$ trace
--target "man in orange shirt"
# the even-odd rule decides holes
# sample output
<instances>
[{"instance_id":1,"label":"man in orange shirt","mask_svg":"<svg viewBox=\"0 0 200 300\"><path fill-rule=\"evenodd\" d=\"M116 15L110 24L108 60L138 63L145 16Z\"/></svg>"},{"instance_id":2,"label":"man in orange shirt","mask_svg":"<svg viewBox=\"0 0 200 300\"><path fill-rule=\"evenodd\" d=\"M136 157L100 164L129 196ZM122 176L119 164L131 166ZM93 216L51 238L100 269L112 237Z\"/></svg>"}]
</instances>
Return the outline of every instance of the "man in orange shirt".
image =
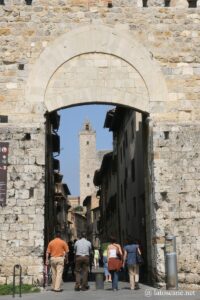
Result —
<instances>
[{"instance_id":1,"label":"man in orange shirt","mask_svg":"<svg viewBox=\"0 0 200 300\"><path fill-rule=\"evenodd\" d=\"M47 249L46 256L46 265L48 265L48 259L50 255L50 262L52 273L52 290L56 292L60 292L62 291L60 287L61 287L62 277L64 266L65 259L67 259L68 254L69 250L68 245L65 241L61 239L61 233L57 231L55 239L49 242Z\"/></svg>"}]
</instances>

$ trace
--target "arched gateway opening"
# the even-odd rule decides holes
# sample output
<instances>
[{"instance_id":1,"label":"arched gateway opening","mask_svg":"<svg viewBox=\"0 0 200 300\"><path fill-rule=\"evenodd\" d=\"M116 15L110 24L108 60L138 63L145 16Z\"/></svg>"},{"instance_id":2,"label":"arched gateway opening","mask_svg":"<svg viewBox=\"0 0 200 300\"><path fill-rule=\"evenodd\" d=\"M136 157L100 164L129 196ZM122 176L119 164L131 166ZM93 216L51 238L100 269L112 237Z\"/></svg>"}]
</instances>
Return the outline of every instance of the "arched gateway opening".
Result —
<instances>
[{"instance_id":1,"label":"arched gateway opening","mask_svg":"<svg viewBox=\"0 0 200 300\"><path fill-rule=\"evenodd\" d=\"M149 250L147 256L149 273L155 268L155 259L152 266L152 257L154 256L152 247L151 226L151 202L152 198L151 183L151 163L148 154L149 147L151 147L151 133L147 125L146 119L149 115L153 118L152 110L157 104L167 100L167 90L163 76L159 68L149 53L138 43L130 37L128 33L103 26L85 26L72 31L56 39L54 43L45 49L36 63L29 78L26 93L26 97L33 103L43 104L44 110L48 113L68 107L86 104L111 104L122 107L128 107L133 110L142 113L142 121L145 128L143 133L145 136L145 170L146 168L145 196L146 216L149 216L146 220L147 235L146 240L146 246Z\"/></svg>"}]
</instances>

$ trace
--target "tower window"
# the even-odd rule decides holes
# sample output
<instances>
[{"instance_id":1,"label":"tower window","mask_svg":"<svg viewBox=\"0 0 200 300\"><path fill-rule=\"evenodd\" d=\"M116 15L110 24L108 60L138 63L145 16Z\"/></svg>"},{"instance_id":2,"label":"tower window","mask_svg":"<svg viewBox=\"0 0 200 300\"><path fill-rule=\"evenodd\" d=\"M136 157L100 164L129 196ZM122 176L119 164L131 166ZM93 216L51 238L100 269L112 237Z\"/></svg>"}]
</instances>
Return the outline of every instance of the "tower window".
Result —
<instances>
[{"instance_id":1,"label":"tower window","mask_svg":"<svg viewBox=\"0 0 200 300\"><path fill-rule=\"evenodd\" d=\"M90 178L90 176L91 175L87 174L87 178Z\"/></svg>"},{"instance_id":2,"label":"tower window","mask_svg":"<svg viewBox=\"0 0 200 300\"><path fill-rule=\"evenodd\" d=\"M89 141L87 141L86 144L89 145Z\"/></svg>"},{"instance_id":3,"label":"tower window","mask_svg":"<svg viewBox=\"0 0 200 300\"><path fill-rule=\"evenodd\" d=\"M87 183L87 187L91 186L90 185L90 183Z\"/></svg>"}]
</instances>

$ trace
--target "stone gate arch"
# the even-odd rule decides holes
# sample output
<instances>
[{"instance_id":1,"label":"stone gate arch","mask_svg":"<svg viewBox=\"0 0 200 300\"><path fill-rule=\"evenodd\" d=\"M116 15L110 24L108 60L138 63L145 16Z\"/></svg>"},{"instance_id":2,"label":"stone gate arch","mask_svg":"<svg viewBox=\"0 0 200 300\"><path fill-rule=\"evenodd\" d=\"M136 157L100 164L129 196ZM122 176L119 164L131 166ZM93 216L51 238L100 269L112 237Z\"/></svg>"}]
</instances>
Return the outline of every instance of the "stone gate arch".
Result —
<instances>
[{"instance_id":1,"label":"stone gate arch","mask_svg":"<svg viewBox=\"0 0 200 300\"><path fill-rule=\"evenodd\" d=\"M120 105L125 105L140 111L148 113L153 117L155 112L154 108L161 105L168 100L168 93L166 83L158 64L153 58L152 55L127 32L121 31L104 26L96 26L90 25L75 29L59 37L43 51L34 65L27 82L26 93L26 99L49 112L67 107L83 104L96 103L104 103ZM124 79L120 78L119 82L123 82L123 86L118 86L116 76L112 84L107 84L111 74L122 76L124 67L126 75ZM107 67L105 66L109 66L108 71L104 78L104 85L101 86L99 78L96 80L96 76L100 75L99 69ZM88 74L95 83L94 85L87 85ZM81 66L83 70L88 67L92 68L85 74L80 71ZM148 238L148 244L151 248L151 232ZM152 169L152 162L148 161L148 169ZM148 198L154 197L150 192ZM150 141L152 137L152 133L150 133ZM70 78L70 74L75 77ZM153 200L149 199L150 204ZM151 261L151 257L147 260Z\"/></svg>"},{"instance_id":2,"label":"stone gate arch","mask_svg":"<svg viewBox=\"0 0 200 300\"><path fill-rule=\"evenodd\" d=\"M44 103L47 111L51 111L65 107L85 103L107 103L124 104L144 112L151 112L151 107L154 102L160 102L167 101L168 96L166 84L162 72L147 50L130 36L128 33L104 26L97 26L89 25L71 31L61 36L45 49L35 64L29 77L26 92L26 99L31 102ZM65 86L64 84L58 83L57 78L61 79L66 70L70 68L70 71L65 79L65 83L70 80L70 76L73 72L73 67L75 64L74 75L78 76L79 84L82 78L87 78L87 74L77 75L77 70L80 70L80 61L92 56L96 56L98 60L107 64L112 60L115 67L120 64L130 73L130 77L135 79L134 87L130 86L130 82L126 82L123 87L117 85L115 80L114 86L110 85L99 87L97 85L91 86L77 84ZM58 87L62 91L62 95L57 93ZM94 59L90 59L93 61L93 72L95 69L95 64ZM107 82L109 74L103 79ZM139 87L138 91L135 87ZM121 68L119 72L121 75ZM113 73L118 74L114 71Z\"/></svg>"}]
</instances>

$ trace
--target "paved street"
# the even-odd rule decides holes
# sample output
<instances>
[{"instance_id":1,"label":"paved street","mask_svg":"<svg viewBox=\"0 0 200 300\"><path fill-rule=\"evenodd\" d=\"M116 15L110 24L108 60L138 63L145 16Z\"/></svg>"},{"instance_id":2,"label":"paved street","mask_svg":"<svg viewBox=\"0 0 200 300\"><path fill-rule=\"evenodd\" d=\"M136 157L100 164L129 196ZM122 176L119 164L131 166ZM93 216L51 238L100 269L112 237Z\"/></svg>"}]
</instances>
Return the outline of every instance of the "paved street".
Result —
<instances>
[{"instance_id":1,"label":"paved street","mask_svg":"<svg viewBox=\"0 0 200 300\"><path fill-rule=\"evenodd\" d=\"M186 291L178 290L180 291L171 291L171 293L177 292L180 295L162 295L170 291L155 289L146 285L140 285L141 289L139 290L133 291L129 289L129 284L126 282L119 282L119 289L116 293L111 290L111 283L104 283L104 290L96 290L95 282L89 282L90 290L83 292L74 292L74 282L68 282L63 284L62 289L63 287L63 292L59 293L52 292L50 289L50 285L46 290L41 291L41 293L22 295L22 299L27 300L73 300L106 300L106 299L110 300L114 299L119 300L125 299L144 300L150 299L151 300L161 300L159 299L168 300L176 300L174 299L180 300L189 299L200 300L200 292L189 291L187 292L192 293L188 296L185 295ZM12 299L12 296L1 296L0 299L3 300ZM15 298L19 300L19 295L16 295Z\"/></svg>"}]
</instances>

